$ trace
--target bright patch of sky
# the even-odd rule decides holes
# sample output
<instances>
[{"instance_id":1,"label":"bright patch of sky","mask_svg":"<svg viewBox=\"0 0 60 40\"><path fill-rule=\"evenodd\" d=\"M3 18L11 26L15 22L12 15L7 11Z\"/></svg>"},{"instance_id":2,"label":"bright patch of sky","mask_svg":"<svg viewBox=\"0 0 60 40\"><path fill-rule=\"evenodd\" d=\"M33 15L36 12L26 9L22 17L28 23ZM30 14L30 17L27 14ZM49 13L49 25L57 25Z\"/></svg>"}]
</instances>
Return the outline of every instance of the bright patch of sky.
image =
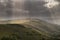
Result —
<instances>
[{"instance_id":1,"label":"bright patch of sky","mask_svg":"<svg viewBox=\"0 0 60 40\"><path fill-rule=\"evenodd\" d=\"M4 0L0 0L0 2L4 2Z\"/></svg>"},{"instance_id":2,"label":"bright patch of sky","mask_svg":"<svg viewBox=\"0 0 60 40\"><path fill-rule=\"evenodd\" d=\"M52 8L60 4L58 3L60 2L53 0L43 0L48 3L44 5L44 6L48 8Z\"/></svg>"}]
</instances>

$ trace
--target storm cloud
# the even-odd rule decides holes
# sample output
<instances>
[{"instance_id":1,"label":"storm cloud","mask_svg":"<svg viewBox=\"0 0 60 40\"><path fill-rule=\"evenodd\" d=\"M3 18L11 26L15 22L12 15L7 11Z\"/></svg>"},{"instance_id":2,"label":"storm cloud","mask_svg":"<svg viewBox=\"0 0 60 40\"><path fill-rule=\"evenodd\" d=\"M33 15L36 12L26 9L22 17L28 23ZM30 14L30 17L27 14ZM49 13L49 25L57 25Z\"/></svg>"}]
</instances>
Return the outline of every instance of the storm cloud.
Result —
<instances>
[{"instance_id":1,"label":"storm cloud","mask_svg":"<svg viewBox=\"0 0 60 40\"><path fill-rule=\"evenodd\" d=\"M2 2L0 1L0 17L1 19L7 19L8 20L8 19L25 19L25 18L37 18L41 20L46 21L50 23L54 23L54 24L60 24L60 21L59 21L60 20L60 11L59 10L60 10L60 4L56 6L53 6L52 8L47 8L47 7L45 7L44 5L47 4L48 2L45 2L44 0L13 0L9 2L9 1L8 2L5 2L6 0L5 1L3 0L4 2ZM59 2L59 0L53 0ZM7 3L5 4L5 3Z\"/></svg>"}]
</instances>

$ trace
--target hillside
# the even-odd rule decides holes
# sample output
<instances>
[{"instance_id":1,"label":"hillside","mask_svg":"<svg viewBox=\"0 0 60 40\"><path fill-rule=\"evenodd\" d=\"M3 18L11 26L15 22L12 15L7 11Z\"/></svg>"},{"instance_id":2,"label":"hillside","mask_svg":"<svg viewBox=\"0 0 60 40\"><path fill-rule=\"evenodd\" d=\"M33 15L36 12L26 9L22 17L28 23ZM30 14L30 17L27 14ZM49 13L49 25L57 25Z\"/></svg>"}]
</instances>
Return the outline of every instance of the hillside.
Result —
<instances>
[{"instance_id":1,"label":"hillside","mask_svg":"<svg viewBox=\"0 0 60 40\"><path fill-rule=\"evenodd\" d=\"M44 36L36 31L32 29L26 28L22 25L14 24L0 24L0 40L42 40L47 38L48 39L50 38L48 36Z\"/></svg>"},{"instance_id":2,"label":"hillside","mask_svg":"<svg viewBox=\"0 0 60 40\"><path fill-rule=\"evenodd\" d=\"M21 24L18 23L17 25L15 22L16 21L12 22L16 24L11 24L12 23L8 24L0 24L0 40L60 40L60 26L59 25L51 24L41 20L37 19L32 19L27 22L23 21L25 22ZM20 21L19 20L19 22L20 22Z\"/></svg>"},{"instance_id":3,"label":"hillside","mask_svg":"<svg viewBox=\"0 0 60 40\"><path fill-rule=\"evenodd\" d=\"M60 31L60 26L55 24L48 23L44 21L37 19L32 19L29 21L22 24L26 25L24 26L31 25L27 27L33 28L37 28L39 30L46 31L51 33L58 32Z\"/></svg>"},{"instance_id":4,"label":"hillside","mask_svg":"<svg viewBox=\"0 0 60 40\"><path fill-rule=\"evenodd\" d=\"M26 27L31 29L33 29L38 32L41 33L42 35L48 36L48 37L53 37L53 38L55 37L57 38L60 39L60 36L59 35L60 35L60 25L57 25L57 24L51 24L51 23L48 23L39 19L32 19L30 21L23 24ZM51 39L51 40L53 40ZM56 36L57 36L57 37ZM58 36L59 36L59 37Z\"/></svg>"}]
</instances>

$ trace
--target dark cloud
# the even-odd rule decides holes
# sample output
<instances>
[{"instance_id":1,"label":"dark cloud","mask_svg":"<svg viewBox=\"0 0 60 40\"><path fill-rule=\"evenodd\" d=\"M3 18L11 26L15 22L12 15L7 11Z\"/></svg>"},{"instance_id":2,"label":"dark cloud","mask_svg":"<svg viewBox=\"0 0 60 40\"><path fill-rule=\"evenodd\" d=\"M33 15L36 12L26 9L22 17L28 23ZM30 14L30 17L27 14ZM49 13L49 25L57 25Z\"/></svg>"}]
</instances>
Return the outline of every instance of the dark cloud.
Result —
<instances>
[{"instance_id":1,"label":"dark cloud","mask_svg":"<svg viewBox=\"0 0 60 40\"><path fill-rule=\"evenodd\" d=\"M38 18L51 23L55 23L58 24L58 20L60 19L59 16L60 18L60 10L59 12L60 8L60 5L54 7L50 9L43 6L45 4L47 4L43 1L26 1L25 6L25 10L29 10L29 16L33 18Z\"/></svg>"},{"instance_id":2,"label":"dark cloud","mask_svg":"<svg viewBox=\"0 0 60 40\"><path fill-rule=\"evenodd\" d=\"M2 5L0 4L0 17L6 18L5 19L10 19L11 18L12 19L12 17L14 15L14 18L28 18L29 16L30 18L38 18L38 19L44 20L44 21L47 21L47 22L54 23L55 20L57 22L60 19L59 17L60 17L60 11L59 10L60 10L60 4L57 6L50 9L45 7L45 6L42 6L47 3L41 0L39 1L38 0L27 0L24 2L24 4L21 4L20 2L17 1L17 2L15 2L15 6L9 3L11 3L11 1L7 3L7 6L5 8L4 5ZM13 8L11 7L14 6ZM25 12L28 11L28 12ZM22 5L23 5L23 6ZM2 7L1 7L2 6ZM21 8L22 7L22 8Z\"/></svg>"},{"instance_id":3,"label":"dark cloud","mask_svg":"<svg viewBox=\"0 0 60 40\"><path fill-rule=\"evenodd\" d=\"M10 18L12 15L12 2L13 1L9 0L6 2L7 1L1 2L0 0L0 18L3 18L1 19L6 18Z\"/></svg>"},{"instance_id":4,"label":"dark cloud","mask_svg":"<svg viewBox=\"0 0 60 40\"><path fill-rule=\"evenodd\" d=\"M50 17L51 15L49 11L46 7L42 6L46 3L42 1L32 1L34 2L30 1L26 1L25 7L26 5L25 9L28 10L29 10L30 14L29 12L29 16L34 17L34 16L37 17Z\"/></svg>"},{"instance_id":5,"label":"dark cloud","mask_svg":"<svg viewBox=\"0 0 60 40\"><path fill-rule=\"evenodd\" d=\"M26 1L25 6L25 10L28 10L29 12L29 16L32 17L39 17L37 18L41 17L46 18L44 17L49 17L50 18L51 17L51 13L50 13L49 9L48 9L42 5L46 4L45 3L44 1L32 1L34 2L30 1Z\"/></svg>"}]
</instances>

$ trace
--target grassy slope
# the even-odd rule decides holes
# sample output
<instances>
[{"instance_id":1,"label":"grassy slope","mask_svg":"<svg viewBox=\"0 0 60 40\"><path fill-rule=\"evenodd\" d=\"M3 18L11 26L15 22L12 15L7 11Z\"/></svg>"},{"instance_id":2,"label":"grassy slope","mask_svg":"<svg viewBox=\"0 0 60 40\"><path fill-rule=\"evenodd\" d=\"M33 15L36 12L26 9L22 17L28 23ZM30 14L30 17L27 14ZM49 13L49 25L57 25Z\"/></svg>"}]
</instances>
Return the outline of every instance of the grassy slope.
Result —
<instances>
[{"instance_id":1,"label":"grassy slope","mask_svg":"<svg viewBox=\"0 0 60 40\"><path fill-rule=\"evenodd\" d=\"M23 25L13 24L2 24L4 25L0 24L0 40L4 37L9 37L9 34L11 36L13 34L17 34L15 35L19 36L19 40L36 40L47 39L43 37L46 37L32 29L25 28ZM18 38L16 39L18 40ZM8 38L8 40L9 40L9 39ZM15 39L14 38L14 40L15 40Z\"/></svg>"}]
</instances>

